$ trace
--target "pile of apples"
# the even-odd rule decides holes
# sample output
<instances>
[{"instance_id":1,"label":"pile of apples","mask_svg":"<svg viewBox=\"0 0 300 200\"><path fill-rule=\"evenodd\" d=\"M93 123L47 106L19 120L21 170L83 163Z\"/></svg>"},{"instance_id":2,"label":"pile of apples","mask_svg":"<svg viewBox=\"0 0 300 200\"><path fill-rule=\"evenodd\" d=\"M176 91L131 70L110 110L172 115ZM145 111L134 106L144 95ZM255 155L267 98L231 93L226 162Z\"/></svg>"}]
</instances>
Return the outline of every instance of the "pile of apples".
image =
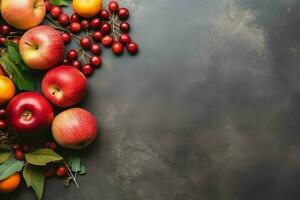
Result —
<instances>
[{"instance_id":1,"label":"pile of apples","mask_svg":"<svg viewBox=\"0 0 300 200\"><path fill-rule=\"evenodd\" d=\"M34 91L18 91L16 96L14 96L2 104L7 108L1 109L1 116L7 124L7 126L1 125L2 130L8 128L14 133L23 137L32 137L47 133L47 130L51 130L54 139L61 147L73 149L81 149L85 148L92 143L97 134L97 122L95 117L85 109L76 107L76 106L84 97L88 85L86 77L81 71L72 66L63 64L65 49L64 39L60 31L46 25L40 25L44 18L46 13L45 0L1 0L1 15L8 25L17 29L26 31L21 37L19 41L19 52L25 64L30 68L36 70L45 70L46 72L41 83L41 93ZM55 116L55 108L62 111ZM6 74L0 66L1 76ZM23 159L23 156L16 156L17 159Z\"/></svg>"}]
</instances>

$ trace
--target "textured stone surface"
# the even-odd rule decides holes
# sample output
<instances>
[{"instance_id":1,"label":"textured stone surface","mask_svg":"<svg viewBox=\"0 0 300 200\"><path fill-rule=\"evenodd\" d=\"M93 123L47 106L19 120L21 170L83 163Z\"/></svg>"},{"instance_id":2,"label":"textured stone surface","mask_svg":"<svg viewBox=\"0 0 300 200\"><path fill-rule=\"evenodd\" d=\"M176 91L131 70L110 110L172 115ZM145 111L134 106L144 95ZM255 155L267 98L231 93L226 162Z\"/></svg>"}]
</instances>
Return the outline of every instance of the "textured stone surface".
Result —
<instances>
[{"instance_id":1,"label":"textured stone surface","mask_svg":"<svg viewBox=\"0 0 300 200\"><path fill-rule=\"evenodd\" d=\"M123 5L127 5L131 10L132 37L140 44L141 50L140 55L133 57L126 55L118 59L108 51L104 51L104 67L90 79L89 92L82 105L86 107L96 115L101 127L100 134L93 146L86 151L86 162L88 174L79 178L80 190L73 187L64 190L62 181L55 179L46 182L45 200L79 200L83 199L98 200L255 200L297 200L300 195L300 131L300 102L300 3L296 0L147 0L123 0ZM33 199L33 194L23 187L9 197L14 200Z\"/></svg>"}]
</instances>

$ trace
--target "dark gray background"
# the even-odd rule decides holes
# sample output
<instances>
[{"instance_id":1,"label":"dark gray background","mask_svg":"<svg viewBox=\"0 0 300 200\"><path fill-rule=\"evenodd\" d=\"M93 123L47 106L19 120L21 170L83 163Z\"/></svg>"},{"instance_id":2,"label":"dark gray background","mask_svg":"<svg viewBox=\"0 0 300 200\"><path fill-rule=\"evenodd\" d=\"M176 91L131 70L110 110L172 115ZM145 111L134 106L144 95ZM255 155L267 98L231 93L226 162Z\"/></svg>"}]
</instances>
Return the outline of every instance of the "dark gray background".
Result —
<instances>
[{"instance_id":1,"label":"dark gray background","mask_svg":"<svg viewBox=\"0 0 300 200\"><path fill-rule=\"evenodd\" d=\"M78 178L80 190L72 186L66 190L63 186L63 180L51 179L46 182L44 200L80 200L84 199L97 200L278 200L295 200L300 198L300 136L299 131L300 108L299 104L300 96L300 1L294 0L122 0L122 6L128 6L131 12L132 38L139 43L141 50L138 56L132 57L126 54L120 58L113 56L109 49L103 53L104 65L89 80L89 92L82 105L97 116L101 129L96 142L86 152L85 158L88 174ZM22 186L10 199L34 199L33 193Z\"/></svg>"}]
</instances>

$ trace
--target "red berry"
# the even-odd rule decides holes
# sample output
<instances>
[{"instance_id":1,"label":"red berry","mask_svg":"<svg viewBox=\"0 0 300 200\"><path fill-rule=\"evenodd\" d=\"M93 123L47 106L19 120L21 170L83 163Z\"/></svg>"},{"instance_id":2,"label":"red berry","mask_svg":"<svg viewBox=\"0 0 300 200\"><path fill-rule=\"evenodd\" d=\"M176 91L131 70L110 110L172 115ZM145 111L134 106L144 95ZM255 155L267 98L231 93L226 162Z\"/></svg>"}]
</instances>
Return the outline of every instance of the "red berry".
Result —
<instances>
[{"instance_id":1,"label":"red berry","mask_svg":"<svg viewBox=\"0 0 300 200\"><path fill-rule=\"evenodd\" d=\"M45 143L44 146L45 148L49 148L50 147L50 143L52 142L49 141Z\"/></svg>"},{"instance_id":2,"label":"red berry","mask_svg":"<svg viewBox=\"0 0 300 200\"><path fill-rule=\"evenodd\" d=\"M19 160L22 160L24 158L24 154L23 151L19 150L16 150L15 153L15 158Z\"/></svg>"},{"instance_id":3,"label":"red berry","mask_svg":"<svg viewBox=\"0 0 300 200\"><path fill-rule=\"evenodd\" d=\"M108 7L111 13L112 13L116 12L119 8L119 4L115 1L110 1Z\"/></svg>"},{"instance_id":4,"label":"red berry","mask_svg":"<svg viewBox=\"0 0 300 200\"><path fill-rule=\"evenodd\" d=\"M66 59L63 59L62 64L68 65L69 63L68 59L64 58Z\"/></svg>"},{"instance_id":5,"label":"red berry","mask_svg":"<svg viewBox=\"0 0 300 200\"><path fill-rule=\"evenodd\" d=\"M90 76L93 72L94 70L92 66L88 64L86 66L85 64L82 68L82 72L83 72L85 76Z\"/></svg>"},{"instance_id":6,"label":"red berry","mask_svg":"<svg viewBox=\"0 0 300 200\"><path fill-rule=\"evenodd\" d=\"M63 13L59 15L58 20L61 25L65 26L69 24L70 22L69 16L66 14Z\"/></svg>"},{"instance_id":7,"label":"red berry","mask_svg":"<svg viewBox=\"0 0 300 200\"><path fill-rule=\"evenodd\" d=\"M90 48L90 51L95 55L99 55L100 54L102 50L100 45L96 44L92 44Z\"/></svg>"},{"instance_id":8,"label":"red berry","mask_svg":"<svg viewBox=\"0 0 300 200\"><path fill-rule=\"evenodd\" d=\"M99 31L94 31L96 32L93 32L92 36L94 40L98 42L101 41L102 35L103 34Z\"/></svg>"},{"instance_id":9,"label":"red berry","mask_svg":"<svg viewBox=\"0 0 300 200\"><path fill-rule=\"evenodd\" d=\"M138 51L138 45L136 43L132 42L129 44L128 44L127 48L128 52L132 54L136 54Z\"/></svg>"},{"instance_id":10,"label":"red berry","mask_svg":"<svg viewBox=\"0 0 300 200\"><path fill-rule=\"evenodd\" d=\"M12 43L13 42L18 45L20 41L20 38L16 37L12 39Z\"/></svg>"},{"instance_id":11,"label":"red berry","mask_svg":"<svg viewBox=\"0 0 300 200\"><path fill-rule=\"evenodd\" d=\"M80 23L83 30L88 30L90 26L90 22L87 20L82 20Z\"/></svg>"},{"instance_id":12,"label":"red berry","mask_svg":"<svg viewBox=\"0 0 300 200\"><path fill-rule=\"evenodd\" d=\"M73 60L75 61L72 61L71 65L76 68L79 69L80 69L81 65L81 62L77 60Z\"/></svg>"},{"instance_id":13,"label":"red berry","mask_svg":"<svg viewBox=\"0 0 300 200\"><path fill-rule=\"evenodd\" d=\"M54 151L57 149L57 146L55 142L51 142L49 145L49 148Z\"/></svg>"},{"instance_id":14,"label":"red berry","mask_svg":"<svg viewBox=\"0 0 300 200\"><path fill-rule=\"evenodd\" d=\"M94 18L92 19L90 24L93 29L97 29L100 28L101 24L101 20L98 18Z\"/></svg>"},{"instance_id":15,"label":"red berry","mask_svg":"<svg viewBox=\"0 0 300 200\"><path fill-rule=\"evenodd\" d=\"M5 46L6 38L6 37L1 36L0 39L0 46Z\"/></svg>"},{"instance_id":16,"label":"red berry","mask_svg":"<svg viewBox=\"0 0 300 200\"><path fill-rule=\"evenodd\" d=\"M62 34L62 38L63 36L64 43L70 43L71 41L71 35L69 33L65 32L63 33Z\"/></svg>"},{"instance_id":17,"label":"red berry","mask_svg":"<svg viewBox=\"0 0 300 200\"><path fill-rule=\"evenodd\" d=\"M79 33L81 30L81 25L77 22L72 22L69 28L71 32L75 33Z\"/></svg>"},{"instance_id":18,"label":"red berry","mask_svg":"<svg viewBox=\"0 0 300 200\"><path fill-rule=\"evenodd\" d=\"M53 175L53 170L49 168L46 168L44 171L44 175L45 177L49 177Z\"/></svg>"},{"instance_id":19,"label":"red berry","mask_svg":"<svg viewBox=\"0 0 300 200\"><path fill-rule=\"evenodd\" d=\"M120 25L120 30L124 33L128 33L130 30L130 25L126 22L122 22Z\"/></svg>"},{"instance_id":20,"label":"red berry","mask_svg":"<svg viewBox=\"0 0 300 200\"><path fill-rule=\"evenodd\" d=\"M27 145L23 145L22 148L23 152L28 153L30 150L28 146Z\"/></svg>"},{"instance_id":21,"label":"red berry","mask_svg":"<svg viewBox=\"0 0 300 200\"><path fill-rule=\"evenodd\" d=\"M115 41L112 45L112 50L114 54L119 55L123 53L124 49L123 44L119 41Z\"/></svg>"},{"instance_id":22,"label":"red berry","mask_svg":"<svg viewBox=\"0 0 300 200\"><path fill-rule=\"evenodd\" d=\"M4 109L0 109L0 118L3 119L6 117L6 110Z\"/></svg>"},{"instance_id":23,"label":"red berry","mask_svg":"<svg viewBox=\"0 0 300 200\"><path fill-rule=\"evenodd\" d=\"M62 15L62 9L61 8L57 6L53 6L50 11L51 16L54 18L58 18L61 13Z\"/></svg>"},{"instance_id":24,"label":"red berry","mask_svg":"<svg viewBox=\"0 0 300 200\"><path fill-rule=\"evenodd\" d=\"M15 144L12 146L13 150L18 150L19 148L19 144Z\"/></svg>"},{"instance_id":25,"label":"red berry","mask_svg":"<svg viewBox=\"0 0 300 200\"><path fill-rule=\"evenodd\" d=\"M50 12L51 8L52 8L52 4L47 0L46 2L45 0L46 12Z\"/></svg>"},{"instance_id":26,"label":"red berry","mask_svg":"<svg viewBox=\"0 0 300 200\"><path fill-rule=\"evenodd\" d=\"M90 47L92 42L90 38L88 37L83 37L80 41L81 46L85 49L91 48Z\"/></svg>"},{"instance_id":27,"label":"red berry","mask_svg":"<svg viewBox=\"0 0 300 200\"><path fill-rule=\"evenodd\" d=\"M125 45L129 44L130 42L131 44L131 37L127 34L121 34L120 39L119 37L120 42L121 42Z\"/></svg>"},{"instance_id":28,"label":"red berry","mask_svg":"<svg viewBox=\"0 0 300 200\"><path fill-rule=\"evenodd\" d=\"M10 34L11 30L11 28L7 25L1 25L0 28L0 34L6 36Z\"/></svg>"},{"instance_id":29,"label":"red berry","mask_svg":"<svg viewBox=\"0 0 300 200\"><path fill-rule=\"evenodd\" d=\"M89 60L91 65L96 68L100 67L102 63L102 61L101 57L97 56L91 56L91 58Z\"/></svg>"},{"instance_id":30,"label":"red berry","mask_svg":"<svg viewBox=\"0 0 300 200\"><path fill-rule=\"evenodd\" d=\"M101 31L104 35L105 34L109 33L111 29L111 25L108 23L103 23L101 27Z\"/></svg>"},{"instance_id":31,"label":"red berry","mask_svg":"<svg viewBox=\"0 0 300 200\"><path fill-rule=\"evenodd\" d=\"M100 14L101 19L105 21L108 20L110 15L108 10L102 10L101 9Z\"/></svg>"},{"instance_id":32,"label":"red berry","mask_svg":"<svg viewBox=\"0 0 300 200\"><path fill-rule=\"evenodd\" d=\"M110 35L106 35L108 36L104 36L101 40L101 43L105 46L107 46L105 47L111 46L111 45L113 41L113 37Z\"/></svg>"},{"instance_id":33,"label":"red berry","mask_svg":"<svg viewBox=\"0 0 300 200\"><path fill-rule=\"evenodd\" d=\"M67 170L65 166L61 166L56 169L56 174L57 176L61 176L61 177L66 175L67 174Z\"/></svg>"},{"instance_id":34,"label":"red berry","mask_svg":"<svg viewBox=\"0 0 300 200\"><path fill-rule=\"evenodd\" d=\"M72 13L70 20L71 18L71 22L80 22L80 16L78 16L75 12L73 15Z\"/></svg>"},{"instance_id":35,"label":"red berry","mask_svg":"<svg viewBox=\"0 0 300 200\"><path fill-rule=\"evenodd\" d=\"M69 50L71 51L67 52L67 58L70 62L70 60L75 60L76 59L78 55L76 51L74 50Z\"/></svg>"},{"instance_id":36,"label":"red berry","mask_svg":"<svg viewBox=\"0 0 300 200\"><path fill-rule=\"evenodd\" d=\"M5 129L7 126L6 121L4 120L0 120L0 130L3 129Z\"/></svg>"},{"instance_id":37,"label":"red berry","mask_svg":"<svg viewBox=\"0 0 300 200\"><path fill-rule=\"evenodd\" d=\"M127 8L120 8L118 12L118 16L120 20L127 20L129 17L129 12Z\"/></svg>"}]
</instances>

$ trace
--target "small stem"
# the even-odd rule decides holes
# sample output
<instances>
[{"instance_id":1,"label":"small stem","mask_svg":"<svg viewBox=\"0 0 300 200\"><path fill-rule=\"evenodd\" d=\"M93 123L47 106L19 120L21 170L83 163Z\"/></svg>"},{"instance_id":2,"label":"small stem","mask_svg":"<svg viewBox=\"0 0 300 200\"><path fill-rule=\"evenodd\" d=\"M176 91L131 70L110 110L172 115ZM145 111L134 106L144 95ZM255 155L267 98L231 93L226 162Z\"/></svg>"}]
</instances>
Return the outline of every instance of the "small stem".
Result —
<instances>
[{"instance_id":1,"label":"small stem","mask_svg":"<svg viewBox=\"0 0 300 200\"><path fill-rule=\"evenodd\" d=\"M73 180L77 188L79 188L79 186L76 180L76 179L73 174L67 162L65 160L64 162L65 166L66 166L69 173L69 174Z\"/></svg>"}]
</instances>

